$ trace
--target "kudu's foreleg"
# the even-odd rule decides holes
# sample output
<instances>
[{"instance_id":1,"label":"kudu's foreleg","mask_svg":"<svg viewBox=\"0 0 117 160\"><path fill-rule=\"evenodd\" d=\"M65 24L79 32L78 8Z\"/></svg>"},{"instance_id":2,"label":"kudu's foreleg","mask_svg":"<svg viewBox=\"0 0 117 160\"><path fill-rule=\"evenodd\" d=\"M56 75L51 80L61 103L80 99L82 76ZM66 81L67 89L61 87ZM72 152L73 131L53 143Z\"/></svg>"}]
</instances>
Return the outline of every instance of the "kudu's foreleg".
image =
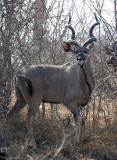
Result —
<instances>
[{"instance_id":1,"label":"kudu's foreleg","mask_svg":"<svg viewBox=\"0 0 117 160\"><path fill-rule=\"evenodd\" d=\"M74 116L75 125L76 129L75 127L76 131L76 140L78 144L80 144L82 140L82 131L84 123L84 119L82 113L82 108L80 107L76 104L71 104L67 105L70 110L73 114Z\"/></svg>"},{"instance_id":2,"label":"kudu's foreleg","mask_svg":"<svg viewBox=\"0 0 117 160\"><path fill-rule=\"evenodd\" d=\"M79 112L79 116L78 117L75 113L74 116L74 118L76 126L76 131L77 135L79 135L77 138L77 142L80 144L82 141L82 131L85 124L85 123L87 116L85 116L85 110L81 108L80 108ZM87 111L88 113L88 110Z\"/></svg>"},{"instance_id":3,"label":"kudu's foreleg","mask_svg":"<svg viewBox=\"0 0 117 160\"><path fill-rule=\"evenodd\" d=\"M82 131L84 122L83 124L84 121L83 118L81 111L79 114L79 115L78 117L75 113L74 115L74 119L76 127L76 139L78 144L80 144L82 141Z\"/></svg>"}]
</instances>

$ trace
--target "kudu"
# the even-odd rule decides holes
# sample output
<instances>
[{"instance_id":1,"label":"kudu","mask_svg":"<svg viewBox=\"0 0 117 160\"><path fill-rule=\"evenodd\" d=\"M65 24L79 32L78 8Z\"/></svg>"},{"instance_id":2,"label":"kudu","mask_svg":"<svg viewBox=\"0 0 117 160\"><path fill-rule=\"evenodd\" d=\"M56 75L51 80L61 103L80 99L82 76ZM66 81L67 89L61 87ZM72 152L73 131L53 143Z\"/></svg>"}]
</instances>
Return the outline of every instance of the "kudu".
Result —
<instances>
[{"instance_id":1,"label":"kudu","mask_svg":"<svg viewBox=\"0 0 117 160\"><path fill-rule=\"evenodd\" d=\"M15 104L8 114L7 113L8 120L15 115L27 104L28 104L27 122L27 129L31 128L33 119L38 111L38 108L41 103L41 102L52 103L62 103L73 113L75 122L76 124L76 128L78 128L80 123L81 123L82 118L81 113L80 115L83 106L87 105L88 102L90 98L92 90L94 89L95 83L93 74L90 62L88 55L90 49L86 48L90 45L93 46L93 42L97 41L93 34L93 29L94 31L95 26L99 25L99 21L95 15L96 21L96 23L92 25L92 26L89 31L90 38L89 40L85 42L83 46L81 46L74 40L75 38L75 32L73 28L69 24L67 27L71 30L72 34L71 39L67 41L64 42L63 47L66 52L71 52L75 54L76 54L77 61L58 66L56 65L32 65L26 66L18 72L16 73L15 80L16 101ZM81 127L79 127L77 134L78 132L79 142L80 138Z\"/></svg>"},{"instance_id":2,"label":"kudu","mask_svg":"<svg viewBox=\"0 0 117 160\"><path fill-rule=\"evenodd\" d=\"M110 59L107 61L107 65L112 66L114 69L114 71L117 71L117 41L113 42L110 46L111 47L106 47L108 46L104 47L106 52L106 54L110 56Z\"/></svg>"}]
</instances>

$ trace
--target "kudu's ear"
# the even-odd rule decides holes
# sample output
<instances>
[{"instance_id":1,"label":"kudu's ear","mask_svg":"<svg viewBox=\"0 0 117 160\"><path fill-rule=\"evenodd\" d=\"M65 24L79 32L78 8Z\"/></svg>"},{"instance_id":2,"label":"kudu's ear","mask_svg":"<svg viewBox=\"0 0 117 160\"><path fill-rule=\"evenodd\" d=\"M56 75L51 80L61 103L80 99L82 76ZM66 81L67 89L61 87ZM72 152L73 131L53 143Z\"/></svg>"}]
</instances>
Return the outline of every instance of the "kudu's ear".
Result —
<instances>
[{"instance_id":1,"label":"kudu's ear","mask_svg":"<svg viewBox=\"0 0 117 160\"><path fill-rule=\"evenodd\" d=\"M92 49L94 45L94 43L91 43L86 46L87 52L90 52L91 48Z\"/></svg>"},{"instance_id":2,"label":"kudu's ear","mask_svg":"<svg viewBox=\"0 0 117 160\"><path fill-rule=\"evenodd\" d=\"M75 45L68 41L64 41L63 46L64 50L67 52L75 52L76 50L76 49Z\"/></svg>"},{"instance_id":3,"label":"kudu's ear","mask_svg":"<svg viewBox=\"0 0 117 160\"><path fill-rule=\"evenodd\" d=\"M68 42L64 41L63 46L63 47L66 52L70 52L71 50L71 46L70 42Z\"/></svg>"}]
</instances>

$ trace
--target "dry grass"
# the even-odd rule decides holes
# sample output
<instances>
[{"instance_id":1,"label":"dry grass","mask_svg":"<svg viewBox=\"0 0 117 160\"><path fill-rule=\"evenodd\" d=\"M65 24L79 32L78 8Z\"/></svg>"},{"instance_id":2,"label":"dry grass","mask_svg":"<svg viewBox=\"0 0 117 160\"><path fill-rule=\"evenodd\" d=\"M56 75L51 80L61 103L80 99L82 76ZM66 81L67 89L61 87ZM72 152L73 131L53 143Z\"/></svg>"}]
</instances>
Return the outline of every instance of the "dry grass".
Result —
<instances>
[{"instance_id":1,"label":"dry grass","mask_svg":"<svg viewBox=\"0 0 117 160\"><path fill-rule=\"evenodd\" d=\"M51 114L50 105L46 105L45 115L43 119L42 110L40 113L40 117L37 115L34 125L34 134L38 149L39 150L34 150L33 148L28 146L28 139L26 130L25 126L26 108L17 116L13 122L13 126L9 128L5 123L5 119L1 121L0 142L0 149L3 154L3 152L7 153L7 157L4 159L12 160L16 159L21 160L47 160L51 159L62 160L88 160L92 158L99 160L117 160L117 111L111 109L111 123L107 126L103 112L99 116L98 120L95 120L95 125L93 122L92 111L89 112L85 126L83 132L83 137L82 144L78 145L75 142L75 136L72 134L74 130L74 125L73 118L70 112L64 107L59 104L57 113L62 117L60 118L65 120L61 121L59 116L55 112L55 108ZM68 119L70 119L70 123L68 126ZM108 122L108 117L107 120Z\"/></svg>"}]
</instances>

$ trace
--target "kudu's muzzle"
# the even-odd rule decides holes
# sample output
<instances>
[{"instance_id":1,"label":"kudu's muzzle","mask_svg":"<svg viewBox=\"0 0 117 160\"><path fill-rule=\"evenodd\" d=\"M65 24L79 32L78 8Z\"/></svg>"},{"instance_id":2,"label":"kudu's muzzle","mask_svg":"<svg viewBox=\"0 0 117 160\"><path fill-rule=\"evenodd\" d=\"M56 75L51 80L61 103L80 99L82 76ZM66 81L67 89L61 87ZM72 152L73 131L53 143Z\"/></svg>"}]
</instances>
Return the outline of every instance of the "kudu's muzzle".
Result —
<instances>
[{"instance_id":1,"label":"kudu's muzzle","mask_svg":"<svg viewBox=\"0 0 117 160\"><path fill-rule=\"evenodd\" d=\"M80 66L83 66L86 62L86 57L85 53L78 53L77 56L77 61Z\"/></svg>"}]
</instances>

